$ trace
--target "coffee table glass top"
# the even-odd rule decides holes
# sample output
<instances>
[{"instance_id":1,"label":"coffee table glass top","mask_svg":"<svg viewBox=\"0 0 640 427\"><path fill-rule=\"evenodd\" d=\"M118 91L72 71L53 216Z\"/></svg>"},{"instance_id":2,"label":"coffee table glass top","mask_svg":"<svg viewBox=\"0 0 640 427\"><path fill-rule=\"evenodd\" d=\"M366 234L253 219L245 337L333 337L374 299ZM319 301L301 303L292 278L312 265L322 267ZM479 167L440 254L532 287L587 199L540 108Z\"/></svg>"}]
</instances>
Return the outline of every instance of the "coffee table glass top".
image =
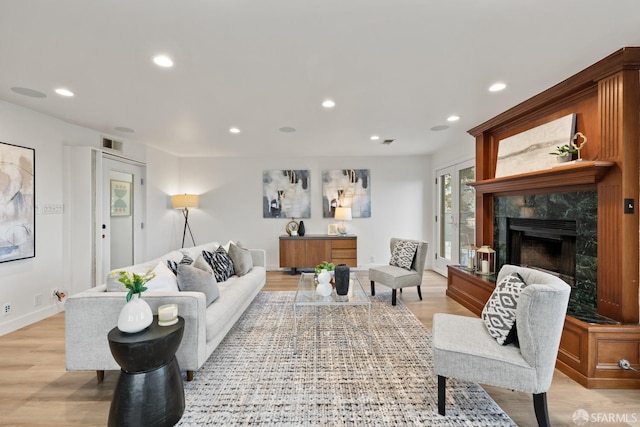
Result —
<instances>
[{"instance_id":1,"label":"coffee table glass top","mask_svg":"<svg viewBox=\"0 0 640 427\"><path fill-rule=\"evenodd\" d=\"M370 301L355 273L351 272L350 277L350 284L348 294L344 296L337 295L334 287L330 296L320 296L316 291L316 285L313 273L302 273L299 281L297 290L294 301L294 305L308 305L312 306L327 305L369 305Z\"/></svg>"}]
</instances>

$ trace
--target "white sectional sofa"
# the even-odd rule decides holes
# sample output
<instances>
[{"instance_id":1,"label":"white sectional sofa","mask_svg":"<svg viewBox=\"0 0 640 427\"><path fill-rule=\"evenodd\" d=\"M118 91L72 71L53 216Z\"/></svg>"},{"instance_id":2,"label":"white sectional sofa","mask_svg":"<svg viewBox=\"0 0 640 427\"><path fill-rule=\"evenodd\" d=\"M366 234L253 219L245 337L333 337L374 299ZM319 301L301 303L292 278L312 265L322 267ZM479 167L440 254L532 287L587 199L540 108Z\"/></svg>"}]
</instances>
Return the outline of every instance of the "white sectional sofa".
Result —
<instances>
[{"instance_id":1,"label":"white sectional sofa","mask_svg":"<svg viewBox=\"0 0 640 427\"><path fill-rule=\"evenodd\" d=\"M220 296L207 307L204 293L191 291L146 291L141 296L150 306L155 315L160 305L171 303L177 304L179 315L185 319L185 329L183 338L176 355L180 368L187 371L187 380L193 379L193 373L201 367L266 283L265 250L249 249L253 266L249 272L240 277L235 275L223 282L218 282ZM107 338L108 332L117 325L118 316L126 301L126 292L108 292L106 283L69 297L65 305L65 336L66 366L67 370L96 370L99 382L104 377L104 370L119 370L120 368L111 355ZM212 251L219 246L216 242L196 247L172 252L154 260L119 270L145 272L168 260L180 262L185 253L195 260L205 250Z\"/></svg>"}]
</instances>

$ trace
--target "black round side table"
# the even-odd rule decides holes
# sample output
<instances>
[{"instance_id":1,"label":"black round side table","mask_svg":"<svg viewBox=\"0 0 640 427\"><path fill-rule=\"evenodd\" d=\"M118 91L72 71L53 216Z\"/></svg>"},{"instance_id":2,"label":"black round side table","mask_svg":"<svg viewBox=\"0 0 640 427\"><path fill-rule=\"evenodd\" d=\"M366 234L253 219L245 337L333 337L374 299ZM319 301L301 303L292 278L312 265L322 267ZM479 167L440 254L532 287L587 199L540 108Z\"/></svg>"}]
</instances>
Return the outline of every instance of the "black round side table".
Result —
<instances>
[{"instance_id":1,"label":"black round side table","mask_svg":"<svg viewBox=\"0 0 640 427\"><path fill-rule=\"evenodd\" d=\"M108 426L173 426L179 421L183 414L185 406L183 382L175 355L184 334L184 320L181 316L175 325L162 327L157 324L157 315L149 328L137 333L123 333L116 326L108 334L109 344L113 357L122 368L111 403Z\"/></svg>"}]
</instances>

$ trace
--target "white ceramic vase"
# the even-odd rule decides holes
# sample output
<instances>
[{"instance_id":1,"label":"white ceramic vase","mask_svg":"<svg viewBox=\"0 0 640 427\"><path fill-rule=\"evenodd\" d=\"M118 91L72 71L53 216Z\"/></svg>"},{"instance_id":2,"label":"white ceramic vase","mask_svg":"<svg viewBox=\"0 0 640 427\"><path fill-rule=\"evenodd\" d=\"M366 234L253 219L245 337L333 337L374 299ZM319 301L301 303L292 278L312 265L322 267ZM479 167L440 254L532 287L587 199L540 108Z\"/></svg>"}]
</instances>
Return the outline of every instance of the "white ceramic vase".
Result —
<instances>
[{"instance_id":1,"label":"white ceramic vase","mask_svg":"<svg viewBox=\"0 0 640 427\"><path fill-rule=\"evenodd\" d=\"M326 269L322 269L318 276L318 284L316 288L317 293L322 296L327 296L331 295L332 289L331 282L330 284L331 277L330 273Z\"/></svg>"},{"instance_id":2,"label":"white ceramic vase","mask_svg":"<svg viewBox=\"0 0 640 427\"><path fill-rule=\"evenodd\" d=\"M150 307L147 302L140 298L140 294L134 294L131 300L125 304L120 313L118 320L117 326L120 331L127 333L134 333L139 332L151 325L153 318L153 314Z\"/></svg>"}]
</instances>

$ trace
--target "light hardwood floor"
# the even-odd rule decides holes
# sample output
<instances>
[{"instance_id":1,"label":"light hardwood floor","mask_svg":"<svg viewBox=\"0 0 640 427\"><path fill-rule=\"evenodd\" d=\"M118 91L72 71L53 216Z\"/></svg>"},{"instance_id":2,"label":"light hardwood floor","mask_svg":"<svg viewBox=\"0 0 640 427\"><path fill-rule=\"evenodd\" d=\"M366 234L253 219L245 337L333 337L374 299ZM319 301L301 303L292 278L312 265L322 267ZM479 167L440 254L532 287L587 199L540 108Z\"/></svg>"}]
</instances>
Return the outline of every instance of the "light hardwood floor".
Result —
<instances>
[{"instance_id":1,"label":"light hardwood floor","mask_svg":"<svg viewBox=\"0 0 640 427\"><path fill-rule=\"evenodd\" d=\"M111 396L119 372L106 372L104 382L97 384L95 372L66 372L64 359L64 312L12 333L0 337L0 426L105 426L108 417ZM571 417L576 409L584 409L591 414L603 414L607 416L621 414L630 420L634 414L638 421L632 423L594 423L589 425L613 426L628 425L640 426L640 390L591 390L584 388L557 370L547 398L553 426L576 426ZM423 301L419 301L415 288L405 290L399 297L425 326L430 330L433 313L444 312L473 316L471 312L445 296L446 279L433 272L426 272L422 287ZM519 426L536 426L531 395L490 387L485 387L494 400L506 411ZM265 291L294 290L299 276L292 276L285 272L268 272ZM369 290L367 272L357 272L366 290ZM433 376L429 371L425 375Z\"/></svg>"}]
</instances>

